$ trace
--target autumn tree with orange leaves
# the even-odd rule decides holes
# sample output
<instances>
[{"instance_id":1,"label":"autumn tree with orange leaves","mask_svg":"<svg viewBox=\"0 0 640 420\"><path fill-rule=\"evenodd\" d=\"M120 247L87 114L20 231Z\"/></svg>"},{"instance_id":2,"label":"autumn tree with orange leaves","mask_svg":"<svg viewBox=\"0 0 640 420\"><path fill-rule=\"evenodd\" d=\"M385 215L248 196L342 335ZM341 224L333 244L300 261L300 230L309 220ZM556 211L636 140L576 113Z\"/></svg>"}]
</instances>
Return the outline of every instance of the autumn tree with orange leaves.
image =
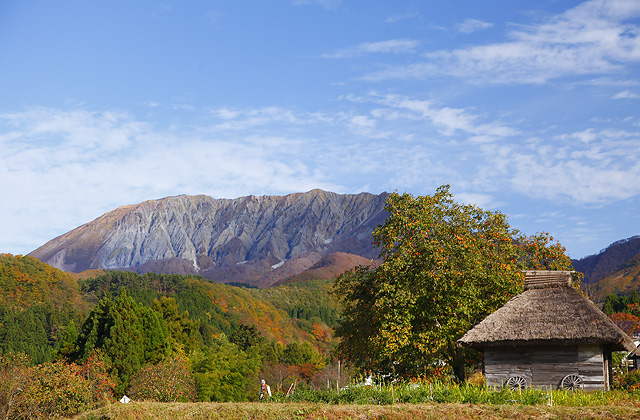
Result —
<instances>
[{"instance_id":1,"label":"autumn tree with orange leaves","mask_svg":"<svg viewBox=\"0 0 640 420\"><path fill-rule=\"evenodd\" d=\"M414 197L409 194L391 193L385 208L390 217L373 231L374 244L380 248L381 265L372 270L361 267L340 276L335 282L335 291L342 302L342 316L335 334L341 338L338 350L339 355L361 370L407 378L421 376L430 368L443 361L451 367L458 380L464 380L469 351L455 344L463 334L523 289L524 277L522 269L570 270L572 266L564 248L546 233L527 236L510 227L505 216L498 212L486 211L476 206L456 203L446 184L438 189L434 195Z\"/></svg>"}]
</instances>

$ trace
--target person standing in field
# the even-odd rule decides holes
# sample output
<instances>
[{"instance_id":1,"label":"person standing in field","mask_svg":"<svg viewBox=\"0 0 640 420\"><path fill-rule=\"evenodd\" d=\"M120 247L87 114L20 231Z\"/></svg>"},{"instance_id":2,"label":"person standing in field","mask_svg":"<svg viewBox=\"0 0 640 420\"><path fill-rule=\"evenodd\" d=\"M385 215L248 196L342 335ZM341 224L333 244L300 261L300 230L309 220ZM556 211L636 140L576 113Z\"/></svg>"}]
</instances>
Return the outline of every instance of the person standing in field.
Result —
<instances>
[{"instance_id":1,"label":"person standing in field","mask_svg":"<svg viewBox=\"0 0 640 420\"><path fill-rule=\"evenodd\" d=\"M271 397L271 391L270 387L263 378L261 381L259 398L262 400L266 397Z\"/></svg>"}]
</instances>

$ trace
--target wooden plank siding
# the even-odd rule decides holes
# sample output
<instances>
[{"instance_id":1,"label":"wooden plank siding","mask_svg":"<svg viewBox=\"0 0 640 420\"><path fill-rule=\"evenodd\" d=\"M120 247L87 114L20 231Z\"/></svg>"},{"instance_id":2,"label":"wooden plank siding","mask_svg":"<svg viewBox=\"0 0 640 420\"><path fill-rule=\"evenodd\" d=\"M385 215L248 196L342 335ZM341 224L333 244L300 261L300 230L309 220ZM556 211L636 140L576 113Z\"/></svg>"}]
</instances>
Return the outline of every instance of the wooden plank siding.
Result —
<instances>
[{"instance_id":1,"label":"wooden plank siding","mask_svg":"<svg viewBox=\"0 0 640 420\"><path fill-rule=\"evenodd\" d=\"M583 389L588 390L602 390L606 389L604 356L602 347L598 345L582 345L578 347L578 372L583 380Z\"/></svg>"},{"instance_id":2,"label":"wooden plank siding","mask_svg":"<svg viewBox=\"0 0 640 420\"><path fill-rule=\"evenodd\" d=\"M487 387L503 386L511 376L523 376L526 380L528 385L539 388L549 388L558 389L563 378L570 374L577 374L582 377L584 390L608 389L604 351L602 347L598 345L572 346L517 346L485 347L484 352L484 368Z\"/></svg>"},{"instance_id":3,"label":"wooden plank siding","mask_svg":"<svg viewBox=\"0 0 640 420\"><path fill-rule=\"evenodd\" d=\"M533 377L532 387L546 387L559 388L562 380L566 375L573 374L578 374L578 351L577 346L561 346L556 347L535 347L530 349L531 354Z\"/></svg>"},{"instance_id":4,"label":"wooden plank siding","mask_svg":"<svg viewBox=\"0 0 640 420\"><path fill-rule=\"evenodd\" d=\"M509 377L517 375L522 376L527 380L527 384L530 384L532 380L531 363L531 354L526 348L514 347L487 347L484 351L484 359L485 381L486 385L492 387L496 386L501 387L505 385Z\"/></svg>"}]
</instances>

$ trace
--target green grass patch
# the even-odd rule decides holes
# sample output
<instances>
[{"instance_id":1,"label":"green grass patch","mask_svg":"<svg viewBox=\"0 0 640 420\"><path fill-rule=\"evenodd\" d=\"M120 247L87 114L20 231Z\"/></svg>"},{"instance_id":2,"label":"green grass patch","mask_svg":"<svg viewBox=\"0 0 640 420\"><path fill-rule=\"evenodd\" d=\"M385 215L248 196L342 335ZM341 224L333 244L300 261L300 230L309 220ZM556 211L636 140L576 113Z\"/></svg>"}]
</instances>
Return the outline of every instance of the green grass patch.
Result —
<instances>
[{"instance_id":1,"label":"green grass patch","mask_svg":"<svg viewBox=\"0 0 640 420\"><path fill-rule=\"evenodd\" d=\"M593 391L589 392L579 391L547 390L528 388L521 390L513 390L506 388L493 389L479 385L438 382L423 382L421 383L400 383L364 386L354 385L341 390L319 390L297 389L295 393L288 397L281 393L275 393L270 402L301 402L335 404L371 404L380 405L437 403L464 404L525 405L571 406L575 407L594 406L621 405L640 407L640 394L626 391Z\"/></svg>"}]
</instances>

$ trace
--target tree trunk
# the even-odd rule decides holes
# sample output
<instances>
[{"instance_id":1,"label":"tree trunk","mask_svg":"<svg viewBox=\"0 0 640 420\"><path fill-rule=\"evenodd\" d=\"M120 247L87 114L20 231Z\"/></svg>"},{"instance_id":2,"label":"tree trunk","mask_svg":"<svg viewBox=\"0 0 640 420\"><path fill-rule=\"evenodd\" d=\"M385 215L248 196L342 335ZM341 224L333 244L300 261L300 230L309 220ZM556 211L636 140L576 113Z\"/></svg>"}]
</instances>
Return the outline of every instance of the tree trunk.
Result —
<instances>
[{"instance_id":1,"label":"tree trunk","mask_svg":"<svg viewBox=\"0 0 640 420\"><path fill-rule=\"evenodd\" d=\"M461 358L456 360L452 362L452 367L457 380L457 381L461 383L465 381L466 377L465 376L465 372L464 359Z\"/></svg>"},{"instance_id":2,"label":"tree trunk","mask_svg":"<svg viewBox=\"0 0 640 420\"><path fill-rule=\"evenodd\" d=\"M465 372L465 364L464 351L455 343L450 343L449 346L451 356L451 360L450 364L452 368L457 381L461 383L465 381L466 377Z\"/></svg>"}]
</instances>

